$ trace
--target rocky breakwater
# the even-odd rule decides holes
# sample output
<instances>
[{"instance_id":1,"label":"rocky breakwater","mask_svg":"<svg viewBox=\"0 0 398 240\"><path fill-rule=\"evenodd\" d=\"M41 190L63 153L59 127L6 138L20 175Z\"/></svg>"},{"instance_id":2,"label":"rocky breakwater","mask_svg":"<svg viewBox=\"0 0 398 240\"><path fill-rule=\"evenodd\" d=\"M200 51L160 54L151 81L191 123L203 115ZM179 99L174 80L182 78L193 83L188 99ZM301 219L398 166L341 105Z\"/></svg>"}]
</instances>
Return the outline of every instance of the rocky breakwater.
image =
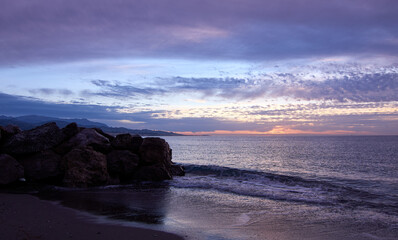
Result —
<instances>
[{"instance_id":1,"label":"rocky breakwater","mask_svg":"<svg viewBox=\"0 0 398 240\"><path fill-rule=\"evenodd\" d=\"M8 185L25 178L26 182L35 182L58 185L69 187L84 187L129 183L135 181L158 181L171 179L177 175L184 175L184 171L181 166L172 163L172 150L164 139L151 137L143 138L139 135L121 134L115 137L105 133L101 129L93 128L82 128L72 123L61 129L53 122L22 132L18 127L12 126L0 127L0 185Z\"/></svg>"}]
</instances>

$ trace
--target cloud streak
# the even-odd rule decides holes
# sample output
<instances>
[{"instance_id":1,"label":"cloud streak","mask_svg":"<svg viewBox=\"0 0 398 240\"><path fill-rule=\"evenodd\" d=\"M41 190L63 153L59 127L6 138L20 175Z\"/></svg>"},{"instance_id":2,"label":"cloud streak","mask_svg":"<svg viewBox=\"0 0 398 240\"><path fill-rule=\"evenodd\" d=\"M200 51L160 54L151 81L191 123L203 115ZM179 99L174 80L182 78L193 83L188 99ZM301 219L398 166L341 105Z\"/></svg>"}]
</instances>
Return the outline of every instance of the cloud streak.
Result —
<instances>
[{"instance_id":1,"label":"cloud streak","mask_svg":"<svg viewBox=\"0 0 398 240\"><path fill-rule=\"evenodd\" d=\"M91 83L101 89L98 92L86 90L84 94L90 95L94 95L107 97L124 98L128 98L138 96L149 96L163 94L165 91L160 88L149 88L151 87L142 88L136 87L130 84L123 84L117 81L99 80L92 80Z\"/></svg>"},{"instance_id":2,"label":"cloud streak","mask_svg":"<svg viewBox=\"0 0 398 240\"><path fill-rule=\"evenodd\" d=\"M66 89L60 89L44 88L41 88L37 89L30 89L29 92L35 95L56 95L69 96L73 94L74 93L70 90Z\"/></svg>"}]
</instances>

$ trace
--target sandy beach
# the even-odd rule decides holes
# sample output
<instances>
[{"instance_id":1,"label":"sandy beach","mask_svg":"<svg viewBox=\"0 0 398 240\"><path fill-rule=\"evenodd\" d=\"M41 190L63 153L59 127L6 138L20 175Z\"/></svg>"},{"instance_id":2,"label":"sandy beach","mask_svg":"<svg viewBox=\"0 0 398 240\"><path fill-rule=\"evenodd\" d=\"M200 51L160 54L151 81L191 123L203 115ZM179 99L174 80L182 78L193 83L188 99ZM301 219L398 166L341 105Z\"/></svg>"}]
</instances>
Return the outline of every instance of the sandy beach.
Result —
<instances>
[{"instance_id":1,"label":"sandy beach","mask_svg":"<svg viewBox=\"0 0 398 240\"><path fill-rule=\"evenodd\" d=\"M10 194L0 193L0 239L9 240L33 240L38 239L42 240L63 239L96 239L101 240L116 239L120 240L143 239L183 239L182 237L169 233L159 231L130 227L94 223L80 216L73 210L44 201L30 195L22 194Z\"/></svg>"}]
</instances>

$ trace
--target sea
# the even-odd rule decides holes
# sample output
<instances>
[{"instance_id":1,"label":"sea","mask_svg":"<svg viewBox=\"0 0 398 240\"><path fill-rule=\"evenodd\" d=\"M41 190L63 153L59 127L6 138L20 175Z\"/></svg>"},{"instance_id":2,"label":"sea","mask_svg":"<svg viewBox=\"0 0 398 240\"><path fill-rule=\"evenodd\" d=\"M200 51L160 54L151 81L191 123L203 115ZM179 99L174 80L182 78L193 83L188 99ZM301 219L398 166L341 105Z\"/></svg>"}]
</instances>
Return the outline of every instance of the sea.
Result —
<instances>
[{"instance_id":1,"label":"sea","mask_svg":"<svg viewBox=\"0 0 398 240\"><path fill-rule=\"evenodd\" d=\"M146 182L127 185L116 185L78 190L62 188L41 195L43 199L52 200L67 207L73 208L92 221L141 227L177 233L187 239L226 240L263 239L398 239L398 136L239 136L176 136L164 137L173 150L173 161L184 166L187 175L159 183Z\"/></svg>"}]
</instances>

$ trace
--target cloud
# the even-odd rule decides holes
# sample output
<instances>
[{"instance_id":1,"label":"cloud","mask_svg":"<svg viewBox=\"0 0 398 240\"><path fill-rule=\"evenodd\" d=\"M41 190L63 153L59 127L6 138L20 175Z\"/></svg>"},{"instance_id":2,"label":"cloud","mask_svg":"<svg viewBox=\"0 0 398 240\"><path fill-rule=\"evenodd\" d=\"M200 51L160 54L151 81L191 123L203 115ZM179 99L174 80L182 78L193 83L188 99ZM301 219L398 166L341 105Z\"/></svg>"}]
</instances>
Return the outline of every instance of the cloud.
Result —
<instances>
[{"instance_id":1,"label":"cloud","mask_svg":"<svg viewBox=\"0 0 398 240\"><path fill-rule=\"evenodd\" d=\"M41 101L34 98L29 98L0 93L0 114L10 116L33 115L42 115L54 117L69 118L83 118L94 119L101 122L113 124L117 126L125 126L138 129L144 128L175 131L201 131L222 129L233 130L238 130L251 125L255 126L255 123L248 124L231 121L224 121L213 118L194 118L172 119L157 118L153 116L160 115L165 111L139 111L132 113L127 113L120 111L121 107L115 106L105 106L81 104L63 104Z\"/></svg>"},{"instance_id":2,"label":"cloud","mask_svg":"<svg viewBox=\"0 0 398 240\"><path fill-rule=\"evenodd\" d=\"M70 90L66 89L60 89L44 88L41 88L37 89L30 89L29 92L35 95L51 95L58 94L64 96L69 96L73 94L74 93Z\"/></svg>"},{"instance_id":3,"label":"cloud","mask_svg":"<svg viewBox=\"0 0 398 240\"><path fill-rule=\"evenodd\" d=\"M302 66L298 65L283 72L277 71L261 71L254 73L249 72L239 77L184 77L180 76L170 77L159 77L152 81L137 83L103 80L91 80L91 84L97 88L83 91L83 96L97 96L124 99L138 97L164 97L189 95L203 101L220 100L227 101L234 101L283 98L289 100L352 102L358 103L398 101L398 66L394 65L371 66L347 63L342 64L328 63ZM30 92L49 95L62 90L48 89L38 89ZM66 91L65 95L70 93Z\"/></svg>"},{"instance_id":4,"label":"cloud","mask_svg":"<svg viewBox=\"0 0 398 240\"><path fill-rule=\"evenodd\" d=\"M92 95L108 97L124 98L128 98L141 95L147 96L151 96L156 94L160 94L164 93L164 90L157 88L152 88L148 87L144 88L135 87L130 84L123 84L117 81L112 82L107 80L92 80L91 83L101 89L98 91L94 91L88 90L84 91L84 95Z\"/></svg>"},{"instance_id":5,"label":"cloud","mask_svg":"<svg viewBox=\"0 0 398 240\"><path fill-rule=\"evenodd\" d=\"M218 97L226 99L234 99L239 100L265 98L274 98L283 97L292 99L311 100L320 100L324 101L331 100L342 102L350 101L355 102L369 102L398 101L398 72L377 72L373 73L345 72L338 76L331 75L317 79L319 78L308 79L300 73L293 74L288 73L268 75L258 78L190 78L176 77L169 79L169 91L178 91L197 92L202 93L203 97Z\"/></svg>"},{"instance_id":6,"label":"cloud","mask_svg":"<svg viewBox=\"0 0 398 240\"><path fill-rule=\"evenodd\" d=\"M6 115L14 116L25 115L43 115L55 117L76 118L106 118L115 119L118 117L116 111L118 107L81 104L73 103L71 104L46 102L35 98L29 97L16 96L2 93L0 93L0 109L1 114Z\"/></svg>"},{"instance_id":7,"label":"cloud","mask_svg":"<svg viewBox=\"0 0 398 240\"><path fill-rule=\"evenodd\" d=\"M340 78L334 78L323 81L316 81L294 82L285 86L278 86L273 90L271 91L270 96L276 97L285 96L297 99L312 100L335 100L341 102L349 101L358 102L369 102L392 101L398 101L398 97L396 93L398 90L398 73L387 73L381 74L377 73L373 74L359 74L353 73Z\"/></svg>"},{"instance_id":8,"label":"cloud","mask_svg":"<svg viewBox=\"0 0 398 240\"><path fill-rule=\"evenodd\" d=\"M175 92L182 91L186 91L201 92L205 96L211 96L218 95L220 91L230 91L242 86L246 83L246 79L232 78L193 78L176 77L169 79L165 79L168 81L167 85L169 85L169 91Z\"/></svg>"},{"instance_id":9,"label":"cloud","mask_svg":"<svg viewBox=\"0 0 398 240\"><path fill-rule=\"evenodd\" d=\"M354 0L348 1L340 0L330 1L306 0L302 1L288 0L251 0L243 1L217 0L192 0L188 1L168 0L163 1L149 0L115 0L111 2L104 0L81 0L78 4L74 1L42 0L28 1L3 0L0 15L1 54L0 61L2 65L63 62L88 59L128 57L218 59L265 60L275 59L324 57L337 55L370 56L377 55L396 56L398 52L398 29L396 25L398 21L398 2L393 0Z\"/></svg>"},{"instance_id":10,"label":"cloud","mask_svg":"<svg viewBox=\"0 0 398 240\"><path fill-rule=\"evenodd\" d=\"M221 130L236 131L244 129L250 129L261 130L265 129L272 130L272 124L268 127L263 124L238 122L236 121L223 120L215 118L197 117L185 117L180 119L164 118L147 118L145 124L128 124L128 123L123 126L134 128L139 128L160 129L178 132L197 132L212 131ZM111 124L116 121L110 121Z\"/></svg>"},{"instance_id":11,"label":"cloud","mask_svg":"<svg viewBox=\"0 0 398 240\"><path fill-rule=\"evenodd\" d=\"M234 120L233 116L229 119L225 119L216 116L202 117L192 117L170 118L160 116L168 114L166 110L156 110L150 111L137 109L133 112L123 111L123 108L116 106L95 105L72 103L56 103L41 101L34 98L30 98L0 93L0 115L14 116L29 115L29 114L68 118L86 118L109 124L115 126L123 126L138 129L153 129L183 132L210 132L219 130L226 131L250 131L265 132L270 131L279 125L286 129L301 131L325 132L330 131L339 131L370 132L373 134L398 134L396 127L396 122L398 119L398 113L393 111L382 111L378 113L377 108L389 107L380 103L366 104L371 110L367 111L366 106L358 106L359 109L363 108L365 111L358 114L351 109L342 107L345 111L338 114L333 114L334 109L340 108L326 105L312 105L287 106L287 109L268 111L262 110L261 107L252 106L252 108L240 109L224 109L224 111L230 111L241 117L245 117L246 121L239 120ZM261 118L254 121L247 121L247 117L250 113ZM323 109L331 114L321 114L319 111ZM390 106L396 110L396 104ZM261 117L270 115L270 119Z\"/></svg>"}]
</instances>

